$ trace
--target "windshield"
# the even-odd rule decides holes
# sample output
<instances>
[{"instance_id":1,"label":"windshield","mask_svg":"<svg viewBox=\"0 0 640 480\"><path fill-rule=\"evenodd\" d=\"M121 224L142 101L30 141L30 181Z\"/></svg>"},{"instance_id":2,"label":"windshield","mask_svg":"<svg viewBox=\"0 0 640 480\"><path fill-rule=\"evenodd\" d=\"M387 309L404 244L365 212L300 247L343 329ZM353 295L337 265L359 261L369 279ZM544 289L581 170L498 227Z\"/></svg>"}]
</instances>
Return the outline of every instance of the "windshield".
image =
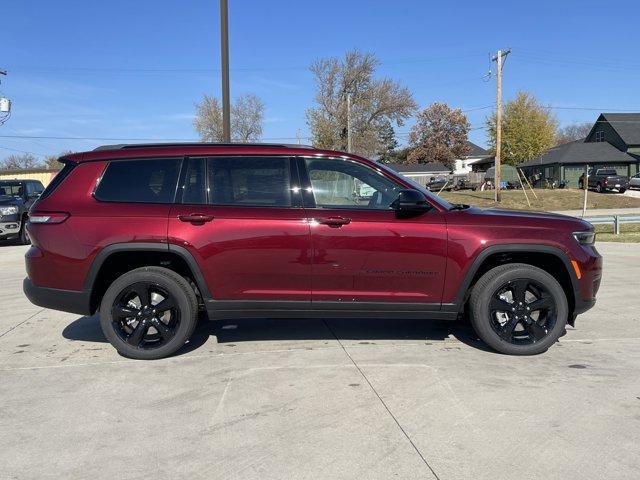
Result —
<instances>
[{"instance_id":1,"label":"windshield","mask_svg":"<svg viewBox=\"0 0 640 480\"><path fill-rule=\"evenodd\" d=\"M450 210L454 205L435 194L434 194L424 187L412 179L405 176L402 176L403 181L411 185L412 188L421 192L433 202L441 207L446 210ZM389 167L385 165L380 163L376 163L377 166L394 176L402 175L397 172Z\"/></svg>"},{"instance_id":2,"label":"windshield","mask_svg":"<svg viewBox=\"0 0 640 480\"><path fill-rule=\"evenodd\" d=\"M22 185L18 183L14 183L0 182L0 196L5 196L22 197Z\"/></svg>"},{"instance_id":3,"label":"windshield","mask_svg":"<svg viewBox=\"0 0 640 480\"><path fill-rule=\"evenodd\" d=\"M598 176L599 175L617 175L617 171L614 169L601 169L597 171Z\"/></svg>"}]
</instances>

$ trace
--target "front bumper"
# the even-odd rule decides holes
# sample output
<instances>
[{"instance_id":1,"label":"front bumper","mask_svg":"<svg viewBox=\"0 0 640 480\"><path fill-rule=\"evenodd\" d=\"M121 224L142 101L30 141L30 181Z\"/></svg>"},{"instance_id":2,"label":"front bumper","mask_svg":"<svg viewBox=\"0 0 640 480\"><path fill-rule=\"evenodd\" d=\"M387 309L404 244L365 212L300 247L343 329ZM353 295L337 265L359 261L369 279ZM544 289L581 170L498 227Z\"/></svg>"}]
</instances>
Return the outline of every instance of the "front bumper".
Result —
<instances>
[{"instance_id":1,"label":"front bumper","mask_svg":"<svg viewBox=\"0 0 640 480\"><path fill-rule=\"evenodd\" d=\"M0 238L4 238L16 235L20 232L20 222L17 220L13 221L4 221L0 222Z\"/></svg>"},{"instance_id":2,"label":"front bumper","mask_svg":"<svg viewBox=\"0 0 640 480\"><path fill-rule=\"evenodd\" d=\"M28 277L23 280L23 291L31 303L41 307L84 315L90 315L90 293L83 291L76 291L35 286Z\"/></svg>"}]
</instances>

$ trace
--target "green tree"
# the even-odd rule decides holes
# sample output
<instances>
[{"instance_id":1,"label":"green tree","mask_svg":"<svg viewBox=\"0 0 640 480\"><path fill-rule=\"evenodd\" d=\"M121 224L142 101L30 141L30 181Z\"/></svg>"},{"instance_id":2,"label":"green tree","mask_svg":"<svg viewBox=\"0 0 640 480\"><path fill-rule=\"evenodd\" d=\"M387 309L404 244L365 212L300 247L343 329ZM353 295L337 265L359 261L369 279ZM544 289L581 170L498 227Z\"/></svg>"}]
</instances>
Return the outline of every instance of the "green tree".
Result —
<instances>
[{"instance_id":1,"label":"green tree","mask_svg":"<svg viewBox=\"0 0 640 480\"><path fill-rule=\"evenodd\" d=\"M388 149L389 141L389 126L401 126L415 111L416 105L409 90L389 78L374 79L375 70L379 63L375 55L354 50L347 53L343 59L335 58L320 59L312 64L311 69L317 83L316 106L307 110L307 122L311 131L313 144L318 147L340 150L347 150L347 96L351 95L351 136L354 153L369 156L376 156Z\"/></svg>"},{"instance_id":2,"label":"green tree","mask_svg":"<svg viewBox=\"0 0 640 480\"><path fill-rule=\"evenodd\" d=\"M411 148L408 158L410 162L420 163L437 162L452 167L456 158L460 158L469 152L468 139L469 123L463 112L459 109L452 109L447 104L437 102L422 110L417 116L417 123L410 129L409 142Z\"/></svg>"},{"instance_id":3,"label":"green tree","mask_svg":"<svg viewBox=\"0 0 640 480\"><path fill-rule=\"evenodd\" d=\"M501 160L506 164L517 165L527 160L537 157L556 144L556 136L557 122L548 109L541 105L534 96L527 92L519 92L514 100L508 101L505 105L502 120L502 141ZM496 120L495 113L486 119L486 124L489 134L489 143L491 151L495 154L496 138Z\"/></svg>"}]
</instances>

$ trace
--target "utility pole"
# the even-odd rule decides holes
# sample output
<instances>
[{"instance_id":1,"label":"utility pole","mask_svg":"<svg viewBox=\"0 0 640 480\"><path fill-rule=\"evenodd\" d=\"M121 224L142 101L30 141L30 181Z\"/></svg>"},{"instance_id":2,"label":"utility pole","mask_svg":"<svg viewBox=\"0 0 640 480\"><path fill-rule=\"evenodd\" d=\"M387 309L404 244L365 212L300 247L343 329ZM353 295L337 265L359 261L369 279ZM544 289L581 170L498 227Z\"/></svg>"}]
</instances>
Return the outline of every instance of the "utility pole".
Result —
<instances>
[{"instance_id":1,"label":"utility pole","mask_svg":"<svg viewBox=\"0 0 640 480\"><path fill-rule=\"evenodd\" d=\"M347 152L350 153L352 152L351 129L351 93L347 93Z\"/></svg>"},{"instance_id":2,"label":"utility pole","mask_svg":"<svg viewBox=\"0 0 640 480\"><path fill-rule=\"evenodd\" d=\"M229 54L228 31L228 0L220 0L221 35L222 90L223 125L223 143L231 143L230 122L230 103L229 80Z\"/></svg>"},{"instance_id":3,"label":"utility pole","mask_svg":"<svg viewBox=\"0 0 640 480\"><path fill-rule=\"evenodd\" d=\"M506 51L498 50L497 55L492 60L497 62L497 71L496 75L497 81L497 98L496 102L497 106L496 115L496 140L495 171L495 201L500 203L501 199L500 185L501 179L501 141L502 133L501 128L502 106L502 68L503 64L502 59L508 55L512 50L508 49Z\"/></svg>"},{"instance_id":4,"label":"utility pole","mask_svg":"<svg viewBox=\"0 0 640 480\"><path fill-rule=\"evenodd\" d=\"M301 132L299 128L298 128L296 132L296 137L298 146L299 145L301 145Z\"/></svg>"}]
</instances>

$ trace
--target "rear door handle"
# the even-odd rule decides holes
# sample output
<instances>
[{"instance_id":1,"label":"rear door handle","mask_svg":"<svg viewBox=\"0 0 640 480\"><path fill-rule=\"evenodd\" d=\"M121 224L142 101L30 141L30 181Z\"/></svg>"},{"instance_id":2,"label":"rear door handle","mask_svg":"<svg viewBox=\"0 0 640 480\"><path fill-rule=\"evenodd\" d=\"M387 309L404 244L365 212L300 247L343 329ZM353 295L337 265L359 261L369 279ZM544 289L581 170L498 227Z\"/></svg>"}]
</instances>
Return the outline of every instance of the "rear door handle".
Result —
<instances>
[{"instance_id":1,"label":"rear door handle","mask_svg":"<svg viewBox=\"0 0 640 480\"><path fill-rule=\"evenodd\" d=\"M204 223L212 221L214 218L214 216L205 214L197 213L192 213L187 215L179 215L178 217L180 221L194 223Z\"/></svg>"},{"instance_id":2,"label":"rear door handle","mask_svg":"<svg viewBox=\"0 0 640 480\"><path fill-rule=\"evenodd\" d=\"M334 217L327 217L316 219L318 223L326 225L333 228L338 228L348 224L352 221L350 220L352 219L339 216Z\"/></svg>"}]
</instances>

